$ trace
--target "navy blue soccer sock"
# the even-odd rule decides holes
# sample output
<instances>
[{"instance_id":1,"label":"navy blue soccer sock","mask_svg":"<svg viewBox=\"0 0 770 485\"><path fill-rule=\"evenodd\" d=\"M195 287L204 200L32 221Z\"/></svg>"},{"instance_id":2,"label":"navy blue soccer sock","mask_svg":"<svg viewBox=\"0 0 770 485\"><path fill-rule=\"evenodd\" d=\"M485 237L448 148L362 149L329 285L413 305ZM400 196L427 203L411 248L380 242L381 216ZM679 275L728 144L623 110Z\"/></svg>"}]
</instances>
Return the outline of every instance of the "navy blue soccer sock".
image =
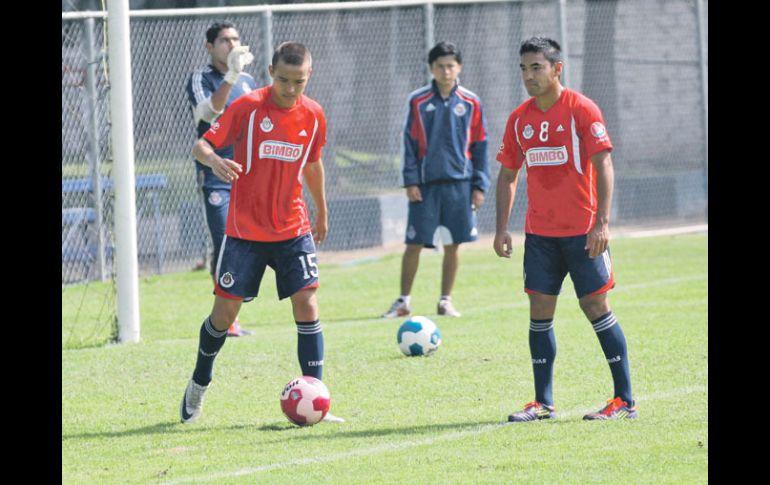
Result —
<instances>
[{"instance_id":1,"label":"navy blue soccer sock","mask_svg":"<svg viewBox=\"0 0 770 485\"><path fill-rule=\"evenodd\" d=\"M541 320L536 320L532 319L530 323L529 339L530 351L532 359L535 389L535 400L543 404L553 406L552 386L553 376L553 366L556 353L556 342L553 327L553 319Z\"/></svg>"},{"instance_id":2,"label":"navy blue soccer sock","mask_svg":"<svg viewBox=\"0 0 770 485\"><path fill-rule=\"evenodd\" d=\"M319 320L308 322L302 322L296 321L298 336L297 352L299 361L303 375L314 377L322 381L324 350L324 343L321 325Z\"/></svg>"},{"instance_id":3,"label":"navy blue soccer sock","mask_svg":"<svg viewBox=\"0 0 770 485\"><path fill-rule=\"evenodd\" d=\"M227 330L221 331L216 330L211 322L211 318L209 316L204 322L200 331L198 355L195 369L193 375L193 380L198 384L204 386L208 385L212 379L214 359L225 342L226 338Z\"/></svg>"},{"instance_id":4,"label":"navy blue soccer sock","mask_svg":"<svg viewBox=\"0 0 770 485\"><path fill-rule=\"evenodd\" d=\"M612 374L614 385L614 397L619 397L625 401L631 406L633 406L629 364L627 357L627 346L624 334L619 324L612 311L591 322L596 333L610 368Z\"/></svg>"}]
</instances>

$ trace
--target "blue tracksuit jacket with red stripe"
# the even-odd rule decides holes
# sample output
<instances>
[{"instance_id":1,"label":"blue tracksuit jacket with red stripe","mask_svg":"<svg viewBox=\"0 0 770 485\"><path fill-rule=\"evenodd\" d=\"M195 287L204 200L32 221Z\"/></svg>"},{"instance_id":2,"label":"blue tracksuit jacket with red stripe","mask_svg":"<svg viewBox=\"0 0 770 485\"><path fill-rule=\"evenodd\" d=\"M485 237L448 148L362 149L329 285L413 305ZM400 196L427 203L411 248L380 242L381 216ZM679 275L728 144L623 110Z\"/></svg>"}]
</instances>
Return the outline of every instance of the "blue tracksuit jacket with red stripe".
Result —
<instances>
[{"instance_id":1,"label":"blue tracksuit jacket with red stripe","mask_svg":"<svg viewBox=\"0 0 770 485\"><path fill-rule=\"evenodd\" d=\"M410 94L403 136L403 147L402 166L403 186L434 183L434 182L470 180L473 188L486 192L490 184L488 153L487 126L480 98L457 83L447 99L443 99L434 81Z\"/></svg>"}]
</instances>

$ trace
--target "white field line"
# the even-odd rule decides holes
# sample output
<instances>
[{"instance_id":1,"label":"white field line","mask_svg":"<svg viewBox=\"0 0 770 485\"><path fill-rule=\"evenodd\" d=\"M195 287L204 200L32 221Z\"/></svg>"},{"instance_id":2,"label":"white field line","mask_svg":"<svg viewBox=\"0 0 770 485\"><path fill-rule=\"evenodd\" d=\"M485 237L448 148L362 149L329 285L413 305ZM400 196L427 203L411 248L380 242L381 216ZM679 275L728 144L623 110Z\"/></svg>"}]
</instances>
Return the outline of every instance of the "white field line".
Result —
<instances>
[{"instance_id":1,"label":"white field line","mask_svg":"<svg viewBox=\"0 0 770 485\"><path fill-rule=\"evenodd\" d=\"M610 292L610 295L620 292L624 292L652 287L658 287L678 284L696 281L707 280L708 274L683 277L671 278L642 283L624 285L618 286ZM484 312L504 309L525 308L529 308L529 299L525 299L515 302L494 304L481 307L469 308L462 313L468 316ZM336 327L340 325L383 322L382 318L373 317L373 319L362 320L355 320L336 322L332 325ZM570 293L562 292L562 299L566 298L570 298L574 300L574 293Z\"/></svg>"},{"instance_id":2,"label":"white field line","mask_svg":"<svg viewBox=\"0 0 770 485\"><path fill-rule=\"evenodd\" d=\"M245 476L267 471L292 467L333 462L355 457L382 454L437 443L455 440L470 436L475 436L507 426L512 424L505 422L472 427L468 429L446 433L438 436L419 440L391 443L334 454L322 457L310 457L265 465L184 478L163 483L163 485L172 485L184 483L213 481L233 477ZM671 399L689 394L708 391L706 385L696 385L636 398L637 402ZM557 413L560 419L582 415L596 410L596 407L582 409L575 409Z\"/></svg>"},{"instance_id":3,"label":"white field line","mask_svg":"<svg viewBox=\"0 0 770 485\"><path fill-rule=\"evenodd\" d=\"M617 235L618 237L635 238L654 237L668 235L679 235L691 233L695 233L708 232L708 224L703 224L701 225L695 225L663 229L645 230L634 230L626 232L620 231Z\"/></svg>"}]
</instances>

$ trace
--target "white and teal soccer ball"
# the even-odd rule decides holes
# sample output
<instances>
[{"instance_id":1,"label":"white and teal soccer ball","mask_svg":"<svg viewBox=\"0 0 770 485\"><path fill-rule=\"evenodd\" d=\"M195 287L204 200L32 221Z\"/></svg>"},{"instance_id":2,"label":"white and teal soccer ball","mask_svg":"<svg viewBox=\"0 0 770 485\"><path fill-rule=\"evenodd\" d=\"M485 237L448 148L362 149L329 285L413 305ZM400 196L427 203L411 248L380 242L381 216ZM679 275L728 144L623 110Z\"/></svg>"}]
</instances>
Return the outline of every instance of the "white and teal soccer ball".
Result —
<instances>
[{"instance_id":1,"label":"white and teal soccer ball","mask_svg":"<svg viewBox=\"0 0 770 485\"><path fill-rule=\"evenodd\" d=\"M442 341L441 333L435 323L431 320L423 316L414 316L403 322L398 331L397 338L397 342L400 350L407 356L417 356L428 355L436 351L440 345Z\"/></svg>"}]
</instances>

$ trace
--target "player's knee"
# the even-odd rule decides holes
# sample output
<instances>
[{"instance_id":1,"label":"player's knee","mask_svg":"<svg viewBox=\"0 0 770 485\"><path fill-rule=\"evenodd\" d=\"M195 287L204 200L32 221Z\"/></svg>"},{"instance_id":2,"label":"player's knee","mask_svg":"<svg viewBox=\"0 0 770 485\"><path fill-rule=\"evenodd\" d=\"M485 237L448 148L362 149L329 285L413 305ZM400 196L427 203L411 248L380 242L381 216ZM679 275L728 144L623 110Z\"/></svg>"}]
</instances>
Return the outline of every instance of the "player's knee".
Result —
<instances>
[{"instance_id":1,"label":"player's knee","mask_svg":"<svg viewBox=\"0 0 770 485\"><path fill-rule=\"evenodd\" d=\"M211 320L214 327L220 331L225 330L230 327L237 317L241 302L233 300L228 300L218 297L215 301L214 307L211 314Z\"/></svg>"},{"instance_id":2,"label":"player's knee","mask_svg":"<svg viewBox=\"0 0 770 485\"><path fill-rule=\"evenodd\" d=\"M602 293L603 294L586 296L580 299L579 302L581 309L589 320L594 320L604 315L610 311L609 303L606 294Z\"/></svg>"},{"instance_id":3,"label":"player's knee","mask_svg":"<svg viewBox=\"0 0 770 485\"><path fill-rule=\"evenodd\" d=\"M307 288L301 290L294 294L291 298L294 316L299 321L311 321L318 318L318 308L315 288Z\"/></svg>"},{"instance_id":4,"label":"player's knee","mask_svg":"<svg viewBox=\"0 0 770 485\"><path fill-rule=\"evenodd\" d=\"M538 319L549 319L554 317L557 298L551 295L531 294L529 295L530 305L530 310L531 318Z\"/></svg>"},{"instance_id":5,"label":"player's knee","mask_svg":"<svg viewBox=\"0 0 770 485\"><path fill-rule=\"evenodd\" d=\"M409 255L415 255L420 253L423 248L423 245L419 244L407 244L406 246L405 253Z\"/></svg>"},{"instance_id":6,"label":"player's knee","mask_svg":"<svg viewBox=\"0 0 770 485\"><path fill-rule=\"evenodd\" d=\"M235 320L237 313L231 315L230 313L224 312L212 312L211 317L211 321L215 329L219 331L223 331L229 328Z\"/></svg>"},{"instance_id":7,"label":"player's knee","mask_svg":"<svg viewBox=\"0 0 770 485\"><path fill-rule=\"evenodd\" d=\"M291 298L292 303L295 308L302 309L309 309L317 307L316 288L305 288L296 292Z\"/></svg>"}]
</instances>

